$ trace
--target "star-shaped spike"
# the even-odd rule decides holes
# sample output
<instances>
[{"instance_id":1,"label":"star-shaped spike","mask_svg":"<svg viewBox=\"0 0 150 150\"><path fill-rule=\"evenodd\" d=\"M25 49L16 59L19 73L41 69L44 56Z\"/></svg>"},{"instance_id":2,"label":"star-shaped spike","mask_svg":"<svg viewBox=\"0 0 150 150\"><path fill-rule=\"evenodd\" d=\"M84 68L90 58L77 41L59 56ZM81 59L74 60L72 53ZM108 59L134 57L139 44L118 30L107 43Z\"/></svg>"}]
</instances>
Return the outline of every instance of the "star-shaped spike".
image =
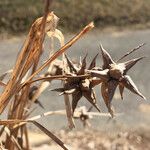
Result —
<instances>
[{"instance_id":1,"label":"star-shaped spike","mask_svg":"<svg viewBox=\"0 0 150 150\"><path fill-rule=\"evenodd\" d=\"M137 62L146 57L140 57L138 58L137 58L130 60L126 62L124 62L125 68L125 73L127 73L127 71L133 67Z\"/></svg>"},{"instance_id":2,"label":"star-shaped spike","mask_svg":"<svg viewBox=\"0 0 150 150\"><path fill-rule=\"evenodd\" d=\"M130 76L126 75L122 78L121 83L123 83L124 87L125 87L131 91L132 92L138 95L144 99L146 100L146 98L141 94L136 86L132 80Z\"/></svg>"},{"instance_id":3,"label":"star-shaped spike","mask_svg":"<svg viewBox=\"0 0 150 150\"><path fill-rule=\"evenodd\" d=\"M84 90L83 95L94 107L100 112L100 110L96 102L96 97L95 93L93 89L89 90L85 91Z\"/></svg>"},{"instance_id":4,"label":"star-shaped spike","mask_svg":"<svg viewBox=\"0 0 150 150\"><path fill-rule=\"evenodd\" d=\"M82 92L81 94L80 90L75 91L77 92L72 93L72 110L74 114L75 108L76 108L78 103L82 96Z\"/></svg>"},{"instance_id":5,"label":"star-shaped spike","mask_svg":"<svg viewBox=\"0 0 150 150\"><path fill-rule=\"evenodd\" d=\"M103 60L103 69L109 68L109 64L114 64L114 62L109 53L103 48L102 44L100 44L100 48Z\"/></svg>"},{"instance_id":6,"label":"star-shaped spike","mask_svg":"<svg viewBox=\"0 0 150 150\"><path fill-rule=\"evenodd\" d=\"M86 64L86 62L87 54L86 54L82 61L81 66L78 72L77 71L77 75L80 75L85 74Z\"/></svg>"},{"instance_id":7,"label":"star-shaped spike","mask_svg":"<svg viewBox=\"0 0 150 150\"><path fill-rule=\"evenodd\" d=\"M76 66L74 66L73 62L68 58L66 54L65 53L65 57L67 61L68 66L70 70L70 72L72 72L77 73L77 69Z\"/></svg>"},{"instance_id":8,"label":"star-shaped spike","mask_svg":"<svg viewBox=\"0 0 150 150\"><path fill-rule=\"evenodd\" d=\"M119 85L119 89L121 97L122 101L123 99L124 86L121 82Z\"/></svg>"},{"instance_id":9,"label":"star-shaped spike","mask_svg":"<svg viewBox=\"0 0 150 150\"><path fill-rule=\"evenodd\" d=\"M123 98L123 96L124 86L132 92L138 95L144 99L146 98L139 92L139 91L134 83L130 77L126 75L127 71L133 67L138 61L144 58L145 57L136 58L123 63L118 63L114 62L110 55L101 45L100 47L102 55L103 61L103 70L88 70L88 72L90 72L92 77L96 77L101 79L102 84L101 88L102 96L108 109L108 110L113 117L113 111L111 107L111 102L113 98L115 91L118 85L119 85L120 93L122 100Z\"/></svg>"},{"instance_id":10,"label":"star-shaped spike","mask_svg":"<svg viewBox=\"0 0 150 150\"><path fill-rule=\"evenodd\" d=\"M76 108L78 103L82 96L86 98L99 112L100 110L97 104L96 103L96 98L95 93L93 89L97 84L101 83L101 81L100 79L96 79L91 77L86 77L86 76L82 78L75 77L77 78L68 78L65 83L64 88L62 88L54 89L53 91L61 92L61 96L63 94L71 94L72 96L72 109L73 113L75 109ZM80 66L80 68L78 68L74 67L74 65L69 59L67 56L65 56L66 58L69 70L71 76L85 75L86 73L86 61L87 53L85 57L84 57ZM95 67L95 63L97 55L96 55L92 61L90 65L90 68L94 68Z\"/></svg>"},{"instance_id":11,"label":"star-shaped spike","mask_svg":"<svg viewBox=\"0 0 150 150\"><path fill-rule=\"evenodd\" d=\"M98 54L93 58L93 59L90 65L89 66L88 70L89 70L93 69L96 65L96 61Z\"/></svg>"},{"instance_id":12,"label":"star-shaped spike","mask_svg":"<svg viewBox=\"0 0 150 150\"><path fill-rule=\"evenodd\" d=\"M109 99L108 86L106 82L102 82L101 89L102 96L106 105L108 109L108 111L111 115L113 118L114 114L113 116L113 111L111 107L111 103L110 103Z\"/></svg>"}]
</instances>

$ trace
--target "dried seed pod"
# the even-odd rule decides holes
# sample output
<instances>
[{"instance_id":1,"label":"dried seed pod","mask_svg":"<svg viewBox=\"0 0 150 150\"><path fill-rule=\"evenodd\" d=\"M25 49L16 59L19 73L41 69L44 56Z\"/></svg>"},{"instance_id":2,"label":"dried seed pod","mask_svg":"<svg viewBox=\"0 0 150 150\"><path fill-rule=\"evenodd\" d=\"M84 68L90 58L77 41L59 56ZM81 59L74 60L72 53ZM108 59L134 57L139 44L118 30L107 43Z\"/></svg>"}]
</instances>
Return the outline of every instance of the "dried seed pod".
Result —
<instances>
[{"instance_id":1,"label":"dried seed pod","mask_svg":"<svg viewBox=\"0 0 150 150\"><path fill-rule=\"evenodd\" d=\"M122 100L123 98L123 96L124 86L132 92L138 95L144 99L146 98L139 92L139 91L134 83L130 77L126 75L127 71L133 67L138 61L144 58L145 57L136 58L123 63L117 63L113 60L108 52L100 45L103 61L103 70L93 69L95 70L88 70L88 72L90 72L93 78L94 77L100 78L102 84L101 88L102 96L108 109L108 110L113 117L113 111L111 107L111 102L113 98L115 91L118 85L119 85L120 93Z\"/></svg>"},{"instance_id":2,"label":"dried seed pod","mask_svg":"<svg viewBox=\"0 0 150 150\"><path fill-rule=\"evenodd\" d=\"M83 59L79 68L75 66L73 62L65 55L67 62L68 66L68 70L67 73L68 73L72 76L76 76L76 78L68 78L65 83L64 88L55 89L52 91L56 91L61 92L61 96L63 94L71 94L72 96L72 107L73 113L77 106L78 102L81 98L82 96L86 98L99 112L100 110L96 103L96 98L95 93L93 89L93 87L100 83L102 81L94 78L84 77L78 77L78 75L85 75L87 73L86 70L86 61L87 53L86 55ZM89 67L90 69L94 68L96 63L95 63L97 56L97 54L92 61Z\"/></svg>"}]
</instances>

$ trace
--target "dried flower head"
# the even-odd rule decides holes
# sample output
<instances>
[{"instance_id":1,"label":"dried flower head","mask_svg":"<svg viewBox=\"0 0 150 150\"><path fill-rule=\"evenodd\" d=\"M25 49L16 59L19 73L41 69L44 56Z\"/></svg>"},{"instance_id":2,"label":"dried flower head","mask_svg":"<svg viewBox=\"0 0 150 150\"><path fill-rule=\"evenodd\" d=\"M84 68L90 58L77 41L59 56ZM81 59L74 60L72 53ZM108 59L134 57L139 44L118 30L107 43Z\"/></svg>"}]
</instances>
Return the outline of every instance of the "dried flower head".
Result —
<instances>
[{"instance_id":1,"label":"dried flower head","mask_svg":"<svg viewBox=\"0 0 150 150\"><path fill-rule=\"evenodd\" d=\"M99 107L97 105L96 100L96 96L94 91L93 88L95 86L101 82L101 80L93 78L87 75L86 70L86 59L87 55L84 57L80 65L78 66L77 66L65 55L66 60L68 68L66 71L66 74L70 75L71 77L67 79L64 85L64 88L62 88L54 89L53 91L61 92L60 95L65 94L71 94L72 96L72 111L74 112L75 109L78 103L82 96L83 96L99 111L100 111ZM97 55L96 55L89 66L88 69L91 69L95 67L95 61L97 57Z\"/></svg>"},{"instance_id":2,"label":"dried flower head","mask_svg":"<svg viewBox=\"0 0 150 150\"><path fill-rule=\"evenodd\" d=\"M123 100L123 94L124 88L126 88L130 90L132 92L138 95L144 99L146 98L141 94L132 80L130 76L126 75L129 69L130 69L140 60L144 58L144 57L137 58L127 61L128 62L118 63L114 62L114 61L110 55L101 45L100 47L102 55L103 61L103 65L101 70L89 70L90 74L91 72L92 77L96 77L101 79L102 82L101 89L102 96L108 109L108 110L113 117L113 111L111 107L111 102L113 98L117 86L119 86L121 97Z\"/></svg>"}]
</instances>

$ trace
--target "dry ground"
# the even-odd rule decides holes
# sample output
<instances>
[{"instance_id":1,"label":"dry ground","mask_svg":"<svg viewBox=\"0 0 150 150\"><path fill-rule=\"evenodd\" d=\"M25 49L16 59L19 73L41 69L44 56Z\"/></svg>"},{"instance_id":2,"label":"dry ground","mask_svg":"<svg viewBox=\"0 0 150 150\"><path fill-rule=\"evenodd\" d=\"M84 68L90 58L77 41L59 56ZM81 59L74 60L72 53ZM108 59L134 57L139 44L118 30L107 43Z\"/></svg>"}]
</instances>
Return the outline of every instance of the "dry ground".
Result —
<instances>
[{"instance_id":1,"label":"dry ground","mask_svg":"<svg viewBox=\"0 0 150 150\"><path fill-rule=\"evenodd\" d=\"M149 144L150 138L150 131L142 131L126 132L112 133L106 134L105 132L88 129L87 129L83 131L67 132L63 130L62 130L57 134L71 150L149 150L150 148L150 142ZM31 134L31 136L33 136L35 140L32 141L32 145L33 145L35 150L57 150L62 149L58 146L57 146L51 141L46 137L43 135L36 134ZM40 139L39 137L40 135Z\"/></svg>"}]
</instances>

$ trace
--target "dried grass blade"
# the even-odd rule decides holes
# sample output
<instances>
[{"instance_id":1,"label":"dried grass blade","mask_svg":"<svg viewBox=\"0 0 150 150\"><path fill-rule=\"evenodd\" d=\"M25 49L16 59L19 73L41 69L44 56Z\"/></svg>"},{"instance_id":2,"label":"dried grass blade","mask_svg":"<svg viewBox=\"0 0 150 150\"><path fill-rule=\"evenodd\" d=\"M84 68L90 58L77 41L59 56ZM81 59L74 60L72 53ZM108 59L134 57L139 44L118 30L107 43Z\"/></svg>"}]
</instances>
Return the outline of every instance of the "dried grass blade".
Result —
<instances>
[{"instance_id":1,"label":"dried grass blade","mask_svg":"<svg viewBox=\"0 0 150 150\"><path fill-rule=\"evenodd\" d=\"M16 139L13 135L12 136L8 127L5 127L4 130L9 137L10 137L12 141L16 146L18 149L19 150L23 150L20 145ZM7 146L6 144L5 146Z\"/></svg>"},{"instance_id":2,"label":"dried grass blade","mask_svg":"<svg viewBox=\"0 0 150 150\"><path fill-rule=\"evenodd\" d=\"M61 31L57 29L56 28L54 32L50 31L47 32L47 35L50 37L56 37L59 41L61 46L65 45L64 44L64 37Z\"/></svg>"},{"instance_id":3,"label":"dried grass blade","mask_svg":"<svg viewBox=\"0 0 150 150\"><path fill-rule=\"evenodd\" d=\"M22 79L26 73L30 68L33 64L33 58L35 59L37 55L36 53L39 51L40 45L38 44L43 43L40 41L43 41L41 36L39 36L37 32L39 32L38 28L41 23L42 19L41 21L42 18L38 18L33 24L31 28L25 43L22 49L22 50L19 55L13 70L12 76L7 85L5 89L0 98L0 113L2 113L9 101L12 96L19 91L20 87L21 89L20 83L22 80ZM54 15L53 13L49 13L48 16L47 21L51 21L52 15ZM45 34L45 31L41 31L44 32Z\"/></svg>"},{"instance_id":4,"label":"dried grass blade","mask_svg":"<svg viewBox=\"0 0 150 150\"><path fill-rule=\"evenodd\" d=\"M52 55L50 59L49 59L38 69L36 69L38 70L34 72L36 73L34 73L28 78L24 84L26 84L28 82L34 77L41 71L46 67L53 61L63 53L70 47L79 39L86 33L94 27L94 23L92 22L90 23L84 28L83 29L82 31L75 36L67 43Z\"/></svg>"},{"instance_id":5,"label":"dried grass blade","mask_svg":"<svg viewBox=\"0 0 150 150\"><path fill-rule=\"evenodd\" d=\"M1 126L0 133L0 138L2 135L4 131L5 127L5 126L3 126L2 128Z\"/></svg>"},{"instance_id":6,"label":"dried grass blade","mask_svg":"<svg viewBox=\"0 0 150 150\"><path fill-rule=\"evenodd\" d=\"M21 68L22 68L25 61L27 57L29 52L29 47L33 44L29 45L28 46L29 41L30 31L23 47L22 50L19 55L15 65L13 69L12 76L7 85L5 89L0 98L0 113L2 113L8 102L11 96L14 94L13 89L17 88L16 87L16 82L18 75L20 72ZM30 41L31 43L33 42L31 41Z\"/></svg>"},{"instance_id":7,"label":"dried grass blade","mask_svg":"<svg viewBox=\"0 0 150 150\"><path fill-rule=\"evenodd\" d=\"M64 37L61 31L57 29L54 30L56 31L48 31L47 34L49 37L53 39L53 37L56 37L59 41L61 46L65 45L64 44ZM43 81L40 85L38 89L35 93L32 99L32 102L36 101L36 99L38 99L42 92L48 88L50 84L51 83L47 81ZM53 49L54 40L50 40L52 41L51 45L52 51L51 49L50 55L50 57L53 52L54 52ZM51 71L52 67L51 64L48 69L48 72Z\"/></svg>"},{"instance_id":8,"label":"dried grass blade","mask_svg":"<svg viewBox=\"0 0 150 150\"><path fill-rule=\"evenodd\" d=\"M8 119L10 120L0 120L0 125L4 125L5 126L15 124L17 124L21 122L28 122L24 120L12 119L14 120Z\"/></svg>"},{"instance_id":9,"label":"dried grass blade","mask_svg":"<svg viewBox=\"0 0 150 150\"><path fill-rule=\"evenodd\" d=\"M26 144L26 149L29 150L30 148L29 143L29 139L27 127L28 126L24 126L24 132Z\"/></svg>"},{"instance_id":10,"label":"dried grass blade","mask_svg":"<svg viewBox=\"0 0 150 150\"><path fill-rule=\"evenodd\" d=\"M65 110L61 110L57 111L49 111L44 113L40 115L35 116L27 119L29 121L31 121L39 119L43 117L49 116L52 115L65 115L65 113L66 115ZM21 122L19 123L14 125L13 128L13 129L18 128L18 127L23 125L27 123L28 122L23 121L25 122Z\"/></svg>"},{"instance_id":11,"label":"dried grass blade","mask_svg":"<svg viewBox=\"0 0 150 150\"><path fill-rule=\"evenodd\" d=\"M45 3L45 13L42 19L41 28L40 27L40 32L41 36L40 34L39 45L39 49L37 54L36 52L36 57L32 72L34 72L36 70L38 63L40 59L40 56L42 52L43 43L45 36L45 31L46 23L49 11L50 2L52 2L50 0L46 0Z\"/></svg>"},{"instance_id":12,"label":"dried grass blade","mask_svg":"<svg viewBox=\"0 0 150 150\"><path fill-rule=\"evenodd\" d=\"M69 150L62 141L51 132L48 130L43 126L37 122L35 121L30 121L35 125L42 131L47 135L53 140L60 146L65 150Z\"/></svg>"}]
</instances>

